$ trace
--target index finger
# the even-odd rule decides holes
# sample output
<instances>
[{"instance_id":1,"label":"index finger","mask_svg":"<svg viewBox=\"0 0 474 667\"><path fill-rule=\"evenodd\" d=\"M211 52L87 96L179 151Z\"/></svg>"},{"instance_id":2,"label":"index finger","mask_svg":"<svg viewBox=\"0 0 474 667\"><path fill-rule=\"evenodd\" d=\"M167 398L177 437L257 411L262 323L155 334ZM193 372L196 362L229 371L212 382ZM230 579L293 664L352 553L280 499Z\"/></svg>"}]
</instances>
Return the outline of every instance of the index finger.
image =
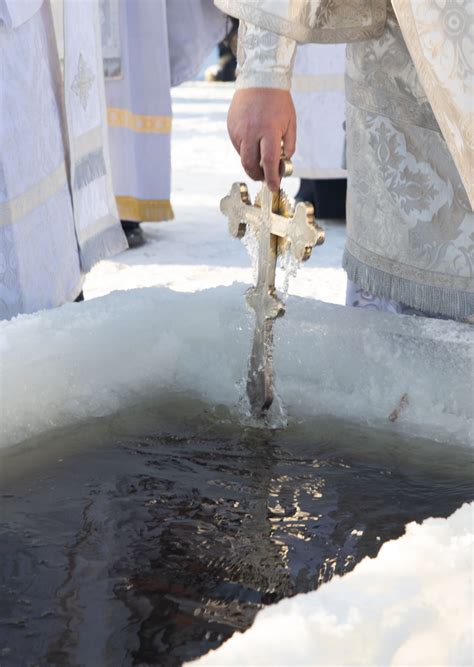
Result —
<instances>
[{"instance_id":1,"label":"index finger","mask_svg":"<svg viewBox=\"0 0 474 667\"><path fill-rule=\"evenodd\" d=\"M264 174L265 180L269 188L273 192L278 192L280 185L280 180L279 167L281 156L281 136L277 133L272 133L274 134L264 136L260 142L261 164Z\"/></svg>"}]
</instances>

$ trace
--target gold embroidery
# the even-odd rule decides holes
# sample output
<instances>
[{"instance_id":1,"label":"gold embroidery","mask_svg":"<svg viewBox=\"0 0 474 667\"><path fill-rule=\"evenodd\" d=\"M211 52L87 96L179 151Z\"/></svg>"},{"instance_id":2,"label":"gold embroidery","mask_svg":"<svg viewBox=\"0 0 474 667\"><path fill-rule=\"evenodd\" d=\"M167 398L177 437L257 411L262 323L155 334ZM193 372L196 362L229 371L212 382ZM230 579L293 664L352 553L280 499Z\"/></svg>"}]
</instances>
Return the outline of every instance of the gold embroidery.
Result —
<instances>
[{"instance_id":1,"label":"gold embroidery","mask_svg":"<svg viewBox=\"0 0 474 667\"><path fill-rule=\"evenodd\" d=\"M171 133L172 120L171 116L161 116L143 115L135 114L126 109L114 108L108 108L108 124L112 127L123 127L131 130L137 132L167 134Z\"/></svg>"},{"instance_id":2,"label":"gold embroidery","mask_svg":"<svg viewBox=\"0 0 474 667\"><path fill-rule=\"evenodd\" d=\"M59 166L45 178L18 196L5 202L0 202L0 225L10 224L25 217L29 214L36 208L57 195L67 184L67 175L65 163L61 162Z\"/></svg>"},{"instance_id":3,"label":"gold embroidery","mask_svg":"<svg viewBox=\"0 0 474 667\"><path fill-rule=\"evenodd\" d=\"M129 196L117 196L116 199L120 220L127 220L139 222L145 221L156 222L170 220L174 218L173 210L169 200L149 200L139 199Z\"/></svg>"},{"instance_id":4,"label":"gold embroidery","mask_svg":"<svg viewBox=\"0 0 474 667\"><path fill-rule=\"evenodd\" d=\"M72 138L74 145L74 153L76 161L78 161L92 152L103 148L103 129L101 125L95 127L78 136Z\"/></svg>"}]
</instances>

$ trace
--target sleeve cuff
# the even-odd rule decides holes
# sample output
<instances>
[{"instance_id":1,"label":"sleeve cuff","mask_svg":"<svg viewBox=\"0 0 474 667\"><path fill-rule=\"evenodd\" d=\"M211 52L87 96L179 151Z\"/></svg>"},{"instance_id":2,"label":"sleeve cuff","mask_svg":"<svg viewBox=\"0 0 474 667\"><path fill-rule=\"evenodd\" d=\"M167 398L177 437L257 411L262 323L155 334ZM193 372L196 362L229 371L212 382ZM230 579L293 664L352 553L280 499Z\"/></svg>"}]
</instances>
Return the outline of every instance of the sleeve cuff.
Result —
<instances>
[{"instance_id":1,"label":"sleeve cuff","mask_svg":"<svg viewBox=\"0 0 474 667\"><path fill-rule=\"evenodd\" d=\"M238 74L236 86L238 89L255 87L276 88L290 91L294 59L296 51L296 41L260 28L252 24L241 21L239 28L238 58Z\"/></svg>"}]
</instances>

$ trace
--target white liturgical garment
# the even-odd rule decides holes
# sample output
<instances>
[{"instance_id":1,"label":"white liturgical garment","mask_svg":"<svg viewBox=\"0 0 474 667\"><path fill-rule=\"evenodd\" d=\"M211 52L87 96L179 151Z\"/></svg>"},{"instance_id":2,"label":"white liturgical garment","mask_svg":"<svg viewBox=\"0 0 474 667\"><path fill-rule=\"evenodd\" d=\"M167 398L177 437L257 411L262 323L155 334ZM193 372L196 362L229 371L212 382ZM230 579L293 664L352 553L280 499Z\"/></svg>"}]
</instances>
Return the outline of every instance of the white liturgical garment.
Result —
<instances>
[{"instance_id":1,"label":"white liturgical garment","mask_svg":"<svg viewBox=\"0 0 474 667\"><path fill-rule=\"evenodd\" d=\"M50 2L37 3L18 0L0 0L0 88L2 92L0 110L0 318L60 305L77 297L82 287L83 275L99 260L126 248L127 244L117 218L111 183L106 131L102 65L97 4L82 0L66 3L61 23L64 37L64 76L61 72Z\"/></svg>"}]
</instances>

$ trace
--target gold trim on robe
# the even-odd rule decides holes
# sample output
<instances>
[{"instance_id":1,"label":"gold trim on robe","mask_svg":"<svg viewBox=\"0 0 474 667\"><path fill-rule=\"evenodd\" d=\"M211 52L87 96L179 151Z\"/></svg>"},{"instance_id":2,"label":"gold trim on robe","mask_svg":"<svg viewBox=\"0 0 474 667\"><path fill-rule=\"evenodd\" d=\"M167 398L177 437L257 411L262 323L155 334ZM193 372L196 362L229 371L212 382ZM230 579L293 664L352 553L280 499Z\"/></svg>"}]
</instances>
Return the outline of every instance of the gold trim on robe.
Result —
<instances>
[{"instance_id":1,"label":"gold trim on robe","mask_svg":"<svg viewBox=\"0 0 474 667\"><path fill-rule=\"evenodd\" d=\"M67 174L65 162L61 162L57 168L40 181L12 199L0 203L0 226L10 224L23 218L52 198L56 196L61 189L68 183Z\"/></svg>"},{"instance_id":2,"label":"gold trim on robe","mask_svg":"<svg viewBox=\"0 0 474 667\"><path fill-rule=\"evenodd\" d=\"M146 200L140 199L130 196L116 196L116 200L120 219L138 222L160 222L174 219L173 209L169 200Z\"/></svg>"},{"instance_id":3,"label":"gold trim on robe","mask_svg":"<svg viewBox=\"0 0 474 667\"><path fill-rule=\"evenodd\" d=\"M153 133L160 134L168 134L171 132L172 122L172 116L162 116L144 115L136 114L126 109L108 107L107 111L108 115L108 123L110 127L121 127L126 128L135 132Z\"/></svg>"}]
</instances>

